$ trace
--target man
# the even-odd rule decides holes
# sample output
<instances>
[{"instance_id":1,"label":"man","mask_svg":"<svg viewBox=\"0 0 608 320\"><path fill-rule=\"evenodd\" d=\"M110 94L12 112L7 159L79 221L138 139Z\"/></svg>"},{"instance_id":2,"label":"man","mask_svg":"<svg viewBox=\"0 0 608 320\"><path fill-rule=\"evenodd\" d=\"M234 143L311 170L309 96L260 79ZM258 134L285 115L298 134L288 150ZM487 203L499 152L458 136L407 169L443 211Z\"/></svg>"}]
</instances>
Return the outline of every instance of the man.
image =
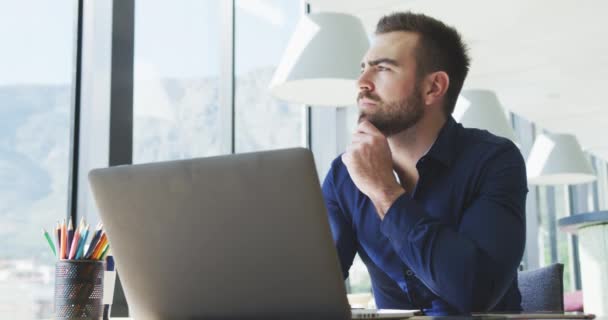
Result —
<instances>
[{"instance_id":1,"label":"man","mask_svg":"<svg viewBox=\"0 0 608 320\"><path fill-rule=\"evenodd\" d=\"M372 46L364 57L358 87L359 124L345 153L334 161L322 187L329 214L330 223L345 279L356 252L360 255L370 274L377 308L423 309L429 315L462 314L479 311L520 311L521 298L517 285L517 268L522 257L525 243L525 201L527 190L525 167L521 154L512 142L481 130L464 128L450 117L469 68L469 57L457 31L430 17L409 13L393 13L379 21Z\"/></svg>"}]
</instances>

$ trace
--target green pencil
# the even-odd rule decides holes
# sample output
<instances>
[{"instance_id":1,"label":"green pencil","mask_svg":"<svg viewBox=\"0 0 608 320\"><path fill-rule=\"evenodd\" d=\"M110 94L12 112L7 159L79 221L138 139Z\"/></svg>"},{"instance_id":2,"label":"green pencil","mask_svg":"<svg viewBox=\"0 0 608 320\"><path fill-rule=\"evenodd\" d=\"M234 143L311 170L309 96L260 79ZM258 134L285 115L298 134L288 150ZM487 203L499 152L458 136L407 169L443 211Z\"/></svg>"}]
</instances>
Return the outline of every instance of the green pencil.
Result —
<instances>
[{"instance_id":1,"label":"green pencil","mask_svg":"<svg viewBox=\"0 0 608 320\"><path fill-rule=\"evenodd\" d=\"M99 260L104 260L106 255L108 252L109 247L109 243L107 243L100 256Z\"/></svg>"},{"instance_id":2,"label":"green pencil","mask_svg":"<svg viewBox=\"0 0 608 320\"><path fill-rule=\"evenodd\" d=\"M43 228L42 228L44 235L50 247L53 252L54 256L57 256L57 253L55 247L51 238L47 231Z\"/></svg>"}]
</instances>

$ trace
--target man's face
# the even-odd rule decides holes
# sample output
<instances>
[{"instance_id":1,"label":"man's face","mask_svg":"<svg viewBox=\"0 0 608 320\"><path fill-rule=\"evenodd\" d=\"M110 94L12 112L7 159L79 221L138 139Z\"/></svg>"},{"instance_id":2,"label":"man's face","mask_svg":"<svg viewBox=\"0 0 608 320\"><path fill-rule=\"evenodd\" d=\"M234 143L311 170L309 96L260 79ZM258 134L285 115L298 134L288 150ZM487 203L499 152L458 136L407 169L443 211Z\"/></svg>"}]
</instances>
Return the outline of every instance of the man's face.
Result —
<instances>
[{"instance_id":1,"label":"man's face","mask_svg":"<svg viewBox=\"0 0 608 320\"><path fill-rule=\"evenodd\" d=\"M392 32L384 34L376 35L375 40L363 59L361 73L358 81L359 93L357 100L360 112L359 121L368 120L387 137L403 131L415 125L423 115L422 94L416 76L416 67L415 50L418 40L418 35L410 32Z\"/></svg>"}]
</instances>

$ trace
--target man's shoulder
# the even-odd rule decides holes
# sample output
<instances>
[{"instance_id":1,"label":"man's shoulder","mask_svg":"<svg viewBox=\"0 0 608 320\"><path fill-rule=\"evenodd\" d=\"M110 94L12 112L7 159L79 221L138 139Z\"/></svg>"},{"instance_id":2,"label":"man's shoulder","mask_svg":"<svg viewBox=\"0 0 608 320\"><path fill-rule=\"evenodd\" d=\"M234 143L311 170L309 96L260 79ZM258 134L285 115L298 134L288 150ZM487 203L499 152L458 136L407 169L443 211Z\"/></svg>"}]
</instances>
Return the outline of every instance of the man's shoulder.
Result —
<instances>
[{"instance_id":1,"label":"man's shoulder","mask_svg":"<svg viewBox=\"0 0 608 320\"><path fill-rule=\"evenodd\" d=\"M336 170L340 170L347 169L342 161L342 157L343 153L342 153L332 160L331 165L331 169Z\"/></svg>"},{"instance_id":2,"label":"man's shoulder","mask_svg":"<svg viewBox=\"0 0 608 320\"><path fill-rule=\"evenodd\" d=\"M499 172L506 169L511 170L516 170L518 177L525 181L526 177L525 160L519 148L514 142L507 138L495 135L485 130L469 128L464 128L462 132L464 137L465 145L463 149L462 159L467 159L468 165L477 168L483 172ZM469 161L473 161L474 165Z\"/></svg>"},{"instance_id":3,"label":"man's shoulder","mask_svg":"<svg viewBox=\"0 0 608 320\"><path fill-rule=\"evenodd\" d=\"M511 140L504 137L498 136L488 131L483 129L473 128L468 128L462 127L461 131L461 135L465 143L475 145L475 144L488 146L507 147L516 147L514 143Z\"/></svg>"},{"instance_id":4,"label":"man's shoulder","mask_svg":"<svg viewBox=\"0 0 608 320\"><path fill-rule=\"evenodd\" d=\"M463 128L461 130L462 148L467 151L479 154L480 158L485 158L484 155L489 156L493 154L506 152L521 155L519 149L515 143L509 139L504 137L498 136L486 130L474 128Z\"/></svg>"},{"instance_id":5,"label":"man's shoulder","mask_svg":"<svg viewBox=\"0 0 608 320\"><path fill-rule=\"evenodd\" d=\"M341 158L342 154L338 155L331 163L330 168L325 178L326 182L330 182L335 188L340 189L344 187L345 183L350 180L350 177L348 171Z\"/></svg>"},{"instance_id":6,"label":"man's shoulder","mask_svg":"<svg viewBox=\"0 0 608 320\"><path fill-rule=\"evenodd\" d=\"M343 154L339 154L331 163L330 168L328 174L328 178L331 176L335 182L336 178L337 179L343 178L344 176L348 176L348 171L341 158Z\"/></svg>"}]
</instances>

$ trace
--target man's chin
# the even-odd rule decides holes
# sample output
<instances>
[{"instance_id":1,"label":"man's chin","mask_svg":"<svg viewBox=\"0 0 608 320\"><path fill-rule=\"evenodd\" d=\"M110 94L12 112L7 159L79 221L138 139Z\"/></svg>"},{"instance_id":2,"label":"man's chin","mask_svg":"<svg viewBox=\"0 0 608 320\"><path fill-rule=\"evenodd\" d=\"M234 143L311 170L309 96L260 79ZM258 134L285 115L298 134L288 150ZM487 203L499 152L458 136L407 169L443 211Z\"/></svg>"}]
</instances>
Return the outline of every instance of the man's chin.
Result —
<instances>
[{"instance_id":1,"label":"man's chin","mask_svg":"<svg viewBox=\"0 0 608 320\"><path fill-rule=\"evenodd\" d=\"M369 114L364 112L360 112L359 115L358 122L359 124L363 122L363 121L367 121L373 124L373 117L369 117L371 116Z\"/></svg>"},{"instance_id":2,"label":"man's chin","mask_svg":"<svg viewBox=\"0 0 608 320\"><path fill-rule=\"evenodd\" d=\"M368 121L382 133L387 138L398 134L408 129L408 127L406 127L391 125L387 123L378 123L372 119L372 120L368 119Z\"/></svg>"}]
</instances>

